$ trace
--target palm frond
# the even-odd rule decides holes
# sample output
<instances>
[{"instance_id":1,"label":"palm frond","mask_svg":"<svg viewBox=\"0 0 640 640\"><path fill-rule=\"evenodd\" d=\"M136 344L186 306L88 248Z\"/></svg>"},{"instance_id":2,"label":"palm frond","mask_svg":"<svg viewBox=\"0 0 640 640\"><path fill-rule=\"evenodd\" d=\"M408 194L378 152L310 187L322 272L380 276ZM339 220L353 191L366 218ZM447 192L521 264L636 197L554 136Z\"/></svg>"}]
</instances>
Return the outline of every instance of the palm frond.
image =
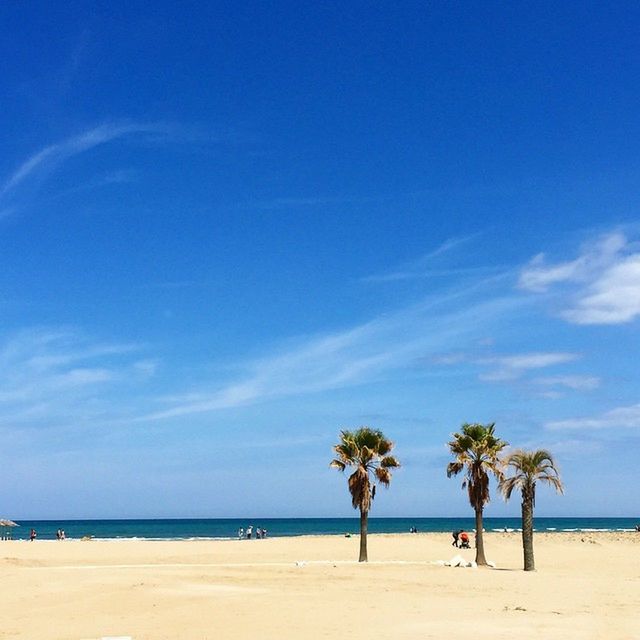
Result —
<instances>
[{"instance_id":1,"label":"palm frond","mask_svg":"<svg viewBox=\"0 0 640 640\"><path fill-rule=\"evenodd\" d=\"M450 462L447 466L447 476L449 478L458 474L464 469L464 464L460 462Z\"/></svg>"},{"instance_id":2,"label":"palm frond","mask_svg":"<svg viewBox=\"0 0 640 640\"><path fill-rule=\"evenodd\" d=\"M507 501L510 499L513 491L518 485L518 479L514 477L509 478L504 478L500 481L499 485L499 489L502 494Z\"/></svg>"},{"instance_id":3,"label":"palm frond","mask_svg":"<svg viewBox=\"0 0 640 640\"><path fill-rule=\"evenodd\" d=\"M391 473L387 468L377 467L374 472L376 477L380 483L386 487L390 486L391 477Z\"/></svg>"},{"instance_id":4,"label":"palm frond","mask_svg":"<svg viewBox=\"0 0 640 640\"><path fill-rule=\"evenodd\" d=\"M389 456L387 455L380 460L380 466L384 468L398 468L401 466L399 461L393 456Z\"/></svg>"},{"instance_id":5,"label":"palm frond","mask_svg":"<svg viewBox=\"0 0 640 640\"><path fill-rule=\"evenodd\" d=\"M365 512L369 512L371 501L371 490L369 476L368 472L362 467L358 467L348 479L348 484L352 499L352 504L354 508Z\"/></svg>"}]
</instances>

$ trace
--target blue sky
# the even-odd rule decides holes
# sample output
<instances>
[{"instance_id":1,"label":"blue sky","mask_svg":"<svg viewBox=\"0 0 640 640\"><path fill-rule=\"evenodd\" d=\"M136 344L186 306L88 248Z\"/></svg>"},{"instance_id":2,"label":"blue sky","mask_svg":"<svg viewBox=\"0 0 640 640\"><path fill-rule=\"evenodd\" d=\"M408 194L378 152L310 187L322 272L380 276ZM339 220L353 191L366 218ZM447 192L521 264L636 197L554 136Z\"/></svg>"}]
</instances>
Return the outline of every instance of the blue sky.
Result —
<instances>
[{"instance_id":1,"label":"blue sky","mask_svg":"<svg viewBox=\"0 0 640 640\"><path fill-rule=\"evenodd\" d=\"M344 480L327 466L339 429L366 424L381 428L395 441L403 467L376 500L374 515L446 516L470 513L458 480L446 479L447 439L464 421L496 421L498 433L515 446L549 447L557 456L568 489L563 499L542 491L537 512L544 515L638 515L636 484L640 426L640 223L638 4L504 3L206 3L113 3L4 3L0 9L0 140L0 424L1 510L4 517L333 516L352 514ZM486 515L518 515L518 500L506 505L495 496Z\"/></svg>"}]
</instances>

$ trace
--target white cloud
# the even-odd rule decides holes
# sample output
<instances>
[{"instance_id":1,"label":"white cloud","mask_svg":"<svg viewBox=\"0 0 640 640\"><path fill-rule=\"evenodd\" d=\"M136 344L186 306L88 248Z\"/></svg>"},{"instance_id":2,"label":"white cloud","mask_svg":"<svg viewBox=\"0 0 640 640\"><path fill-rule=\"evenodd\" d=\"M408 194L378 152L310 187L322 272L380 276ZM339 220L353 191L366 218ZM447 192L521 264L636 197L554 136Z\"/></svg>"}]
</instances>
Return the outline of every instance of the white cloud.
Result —
<instances>
[{"instance_id":1,"label":"white cloud","mask_svg":"<svg viewBox=\"0 0 640 640\"><path fill-rule=\"evenodd\" d=\"M428 268L433 259L447 253L476 238L478 234L468 236L449 238L434 249L425 254L417 260L403 265L393 271L361 278L361 282L374 283L382 283L418 279L434 276L443 276L485 273L494 269L475 267L463 267L443 269Z\"/></svg>"},{"instance_id":2,"label":"white cloud","mask_svg":"<svg viewBox=\"0 0 640 640\"><path fill-rule=\"evenodd\" d=\"M599 377L594 376L576 375L567 375L563 376L554 376L535 378L532 382L538 385L550 387L556 386L563 387L578 391L587 391L595 389L599 386L601 381Z\"/></svg>"},{"instance_id":3,"label":"white cloud","mask_svg":"<svg viewBox=\"0 0 640 640\"><path fill-rule=\"evenodd\" d=\"M132 366L133 370L139 375L144 378L148 378L153 377L156 373L158 369L159 363L155 360L139 360L141 361L134 362Z\"/></svg>"},{"instance_id":4,"label":"white cloud","mask_svg":"<svg viewBox=\"0 0 640 640\"><path fill-rule=\"evenodd\" d=\"M545 428L551 430L573 430L583 429L588 430L611 429L627 428L636 429L640 429L640 404L637 404L629 406L616 408L594 417L590 417L574 418L556 421L552 421L545 424Z\"/></svg>"},{"instance_id":5,"label":"white cloud","mask_svg":"<svg viewBox=\"0 0 640 640\"><path fill-rule=\"evenodd\" d=\"M583 293L572 307L562 314L568 320L577 324L619 324L631 321L640 315L640 253L628 257L613 265L602 273Z\"/></svg>"},{"instance_id":6,"label":"white cloud","mask_svg":"<svg viewBox=\"0 0 640 640\"><path fill-rule=\"evenodd\" d=\"M640 316L640 252L621 232L614 232L601 237L595 242L584 246L580 255L575 260L554 264L547 264L544 254L539 254L520 272L519 287L534 292L547 292L553 285L570 284L578 287L569 295L570 305L560 312L561 317L574 324L619 324L629 322Z\"/></svg>"},{"instance_id":7,"label":"white cloud","mask_svg":"<svg viewBox=\"0 0 640 640\"><path fill-rule=\"evenodd\" d=\"M468 355L464 353L458 352L453 352L451 353L437 354L429 358L427 362L439 365L453 365L468 362Z\"/></svg>"},{"instance_id":8,"label":"white cloud","mask_svg":"<svg viewBox=\"0 0 640 640\"><path fill-rule=\"evenodd\" d=\"M105 143L124 136L139 133L157 133L163 130L159 125L145 124L104 124L62 141L44 148L30 156L5 182L0 188L0 197L4 196L15 189L37 171L51 170L67 159Z\"/></svg>"},{"instance_id":9,"label":"white cloud","mask_svg":"<svg viewBox=\"0 0 640 640\"><path fill-rule=\"evenodd\" d=\"M530 370L536 370L572 361L578 358L578 354L563 352L533 352L529 353L506 356L496 356L478 359L477 363L494 365L494 369L487 373L481 374L480 379L487 381L505 381L517 379Z\"/></svg>"},{"instance_id":10,"label":"white cloud","mask_svg":"<svg viewBox=\"0 0 640 640\"><path fill-rule=\"evenodd\" d=\"M323 391L366 383L397 369L410 366L416 361L440 352L442 348L452 347L469 338L477 341L476 331L486 334L486 324L520 302L511 298L494 298L490 301L474 302L469 299L470 293L478 293L474 287L467 290L432 298L423 303L342 332L307 340L278 354L248 363L245 368L245 376L237 382L219 388L187 391L182 397L174 395L163 400L171 406L143 416L140 420L154 420L207 412L250 404L268 399Z\"/></svg>"},{"instance_id":11,"label":"white cloud","mask_svg":"<svg viewBox=\"0 0 640 640\"><path fill-rule=\"evenodd\" d=\"M546 254L541 253L534 257L525 268L521 271L518 284L521 288L536 292L543 292L548 290L551 285L562 282L587 282L614 262L627 245L626 237L618 231L601 237L594 243L585 245L580 256L574 260L550 265L546 264Z\"/></svg>"},{"instance_id":12,"label":"white cloud","mask_svg":"<svg viewBox=\"0 0 640 640\"><path fill-rule=\"evenodd\" d=\"M528 450L532 450L543 449L548 451L555 457L557 466L559 455L563 459L580 458L587 454L592 454L600 452L603 447L603 443L597 440L590 440L574 438L569 438L560 440L549 440L543 439L529 440L518 447Z\"/></svg>"},{"instance_id":13,"label":"white cloud","mask_svg":"<svg viewBox=\"0 0 640 640\"><path fill-rule=\"evenodd\" d=\"M107 411L115 415L116 411L109 408L109 398L104 393L115 384L130 384L133 372L138 372L138 364L129 361L129 354L138 350L133 344L106 344L92 341L71 330L36 329L23 331L4 338L0 345L0 428L47 424L73 423L92 414Z\"/></svg>"}]
</instances>

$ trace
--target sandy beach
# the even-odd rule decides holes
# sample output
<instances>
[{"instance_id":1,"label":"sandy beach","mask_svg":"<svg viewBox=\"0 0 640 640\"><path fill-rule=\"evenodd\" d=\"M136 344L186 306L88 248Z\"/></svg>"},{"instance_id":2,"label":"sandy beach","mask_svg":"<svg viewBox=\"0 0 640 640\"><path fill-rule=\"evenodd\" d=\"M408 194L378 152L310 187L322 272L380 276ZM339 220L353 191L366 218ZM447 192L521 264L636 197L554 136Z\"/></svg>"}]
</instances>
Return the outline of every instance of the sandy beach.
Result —
<instances>
[{"instance_id":1,"label":"sandy beach","mask_svg":"<svg viewBox=\"0 0 640 640\"><path fill-rule=\"evenodd\" d=\"M520 536L516 533L490 533L485 535L488 557L497 563L497 569L467 569L436 566L433 561L450 559L455 553L448 534L372 535L369 541L370 564L356 564L358 537L323 536L244 541L49 541L0 543L3 595L0 601L0 639L84 640L123 636L137 640L233 638L444 638L637 638L640 625L640 535L621 533L537 534L536 539L537 573L523 573ZM460 552L473 560L474 550Z\"/></svg>"}]
</instances>

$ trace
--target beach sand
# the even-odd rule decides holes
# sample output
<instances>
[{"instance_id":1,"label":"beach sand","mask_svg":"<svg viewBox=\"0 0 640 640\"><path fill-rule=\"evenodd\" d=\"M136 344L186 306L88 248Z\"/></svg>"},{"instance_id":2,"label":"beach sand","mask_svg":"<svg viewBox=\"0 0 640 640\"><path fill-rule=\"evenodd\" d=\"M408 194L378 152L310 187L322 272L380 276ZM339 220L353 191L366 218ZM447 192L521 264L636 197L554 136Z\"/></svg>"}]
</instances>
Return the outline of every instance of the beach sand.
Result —
<instances>
[{"instance_id":1,"label":"beach sand","mask_svg":"<svg viewBox=\"0 0 640 640\"><path fill-rule=\"evenodd\" d=\"M440 567L430 562L455 556L450 534L376 535L369 536L369 564L356 564L359 537L324 536L243 541L74 541L0 542L1 597L0 602L0 638L83 640L129 635L133 640L277 639L347 638L351 639L500 638L594 638L623 639L640 638L640 534L611 533L537 534L535 540L537 572L523 573L520 534L488 533L485 538L487 557L497 563L498 570ZM460 552L473 560L474 549Z\"/></svg>"}]
</instances>

